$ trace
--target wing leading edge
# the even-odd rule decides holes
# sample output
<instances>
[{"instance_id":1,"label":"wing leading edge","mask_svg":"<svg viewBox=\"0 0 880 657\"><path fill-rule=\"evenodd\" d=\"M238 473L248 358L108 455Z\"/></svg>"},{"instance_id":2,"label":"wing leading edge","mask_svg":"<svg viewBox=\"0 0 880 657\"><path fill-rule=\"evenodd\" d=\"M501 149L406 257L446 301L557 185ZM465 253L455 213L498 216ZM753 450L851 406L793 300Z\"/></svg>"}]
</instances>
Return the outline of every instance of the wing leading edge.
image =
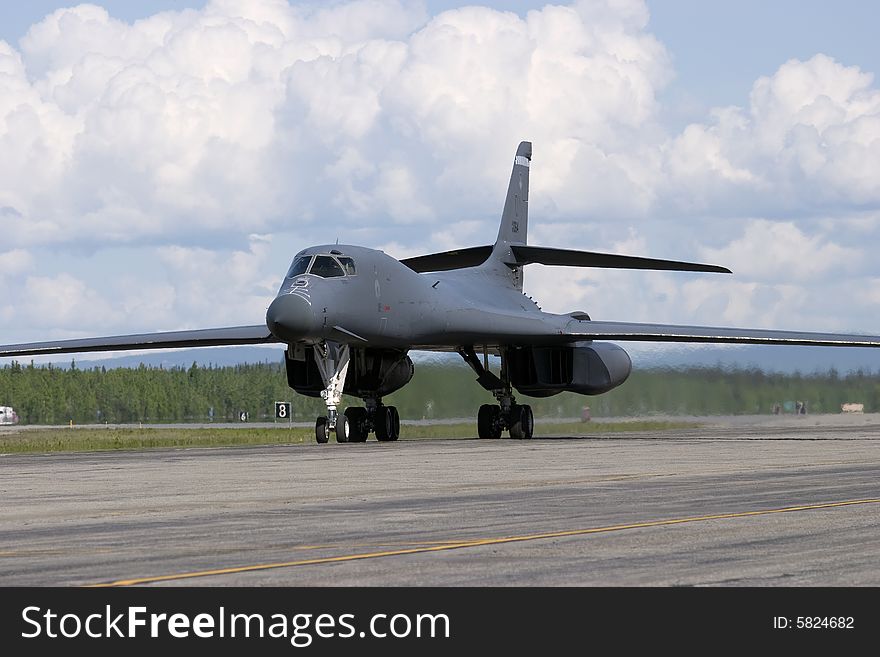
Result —
<instances>
[{"instance_id":1,"label":"wing leading edge","mask_svg":"<svg viewBox=\"0 0 880 657\"><path fill-rule=\"evenodd\" d=\"M635 323L600 321L574 321L568 325L566 333L576 340L606 339L610 340L629 341L693 343L797 345L865 347L880 347L880 336L853 334L820 333L773 330Z\"/></svg>"},{"instance_id":2,"label":"wing leading edge","mask_svg":"<svg viewBox=\"0 0 880 657\"><path fill-rule=\"evenodd\" d=\"M145 349L162 349L188 347L227 346L272 343L278 343L277 339L270 334L265 324L259 325L164 332L42 342L28 343L0 346L0 357L15 357L37 355L50 355L71 353Z\"/></svg>"}]
</instances>

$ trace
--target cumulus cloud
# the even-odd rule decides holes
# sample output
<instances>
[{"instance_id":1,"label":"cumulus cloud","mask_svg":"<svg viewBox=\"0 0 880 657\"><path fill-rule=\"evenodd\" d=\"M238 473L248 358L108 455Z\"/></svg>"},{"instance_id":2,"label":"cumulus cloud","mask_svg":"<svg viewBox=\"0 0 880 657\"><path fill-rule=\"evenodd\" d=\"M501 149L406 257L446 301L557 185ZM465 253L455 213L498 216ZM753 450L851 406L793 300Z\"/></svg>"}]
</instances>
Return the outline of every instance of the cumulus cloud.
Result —
<instances>
[{"instance_id":1,"label":"cumulus cloud","mask_svg":"<svg viewBox=\"0 0 880 657\"><path fill-rule=\"evenodd\" d=\"M266 272L266 264L269 252L269 241L265 236L251 235L246 249L239 249L231 251L177 246L162 247L158 251L158 256L168 269L169 280L175 282L172 306L175 315L199 317L205 326L244 323L249 324L260 323L265 315L266 308L278 286L280 276L279 272Z\"/></svg>"},{"instance_id":2,"label":"cumulus cloud","mask_svg":"<svg viewBox=\"0 0 880 657\"><path fill-rule=\"evenodd\" d=\"M799 282L820 280L835 275L845 275L859 265L864 256L858 249L842 247L823 235L807 235L792 222L773 222L765 220L751 220L745 226L742 236L720 249L704 248L705 257L709 260L723 262L736 271L740 271L753 280Z\"/></svg>"},{"instance_id":3,"label":"cumulus cloud","mask_svg":"<svg viewBox=\"0 0 880 657\"><path fill-rule=\"evenodd\" d=\"M646 29L647 13L642 2L579 2L567 7L549 6L524 16L481 7L456 8L429 19L420 3L367 0L304 9L280 0L212 0L202 11L167 12L130 24L114 19L100 6L84 5L55 11L30 29L16 49L4 43L0 49L0 136L6 153L0 203L19 214L13 225L16 245L37 245L85 237L98 243L173 243L213 231L251 232L285 228L331 215L351 225L387 217L396 222L420 222L455 213L459 208L438 203L452 194L486 212L502 196L505 173L499 166L522 137L538 140L544 153L546 195L537 185L537 203L566 212L590 207L645 208L652 198L651 179L632 133L654 118L657 91L672 75L666 50ZM584 181L578 194L567 193L567 181Z\"/></svg>"},{"instance_id":4,"label":"cumulus cloud","mask_svg":"<svg viewBox=\"0 0 880 657\"><path fill-rule=\"evenodd\" d=\"M873 86L873 75L853 66L845 66L820 53L807 61L792 60L782 65L773 76L758 78L751 91L748 108L731 107L714 110L711 122L690 125L665 148L670 200L705 211L726 201L729 212L760 211L771 213L794 211L813 213L831 208L849 210L880 202L880 91Z\"/></svg>"},{"instance_id":5,"label":"cumulus cloud","mask_svg":"<svg viewBox=\"0 0 880 657\"><path fill-rule=\"evenodd\" d=\"M675 74L669 54L652 32L644 0L583 0L517 14L479 6L464 7L429 16L421 2L365 0L298 6L283 0L210 0L202 9L165 12L128 24L95 4L59 9L32 27L16 46L0 41L0 283L17 290L70 294L96 305L94 316L68 301L53 326L87 326L86 314L116 328L145 319L164 328L215 323L258 323L285 264L260 235L291 235L313 242L360 241L400 256L489 242L495 236L513 149L522 138L535 142L530 202L535 243L667 257L713 260L736 269L735 280L626 272L566 271L567 288L548 269L530 268L526 285L552 310L583 308L597 316L664 321L718 321L780 325L811 320L811 289L829 289L837 278L870 285L869 244L880 222L880 94L871 73L823 55L783 63L772 75L758 79L740 107L715 108L705 119L671 135L660 122L659 94ZM126 282L150 293L134 298L60 271L36 278L33 263L71 245L100 257L103 249L122 245L153 254L158 276ZM7 326L34 321L45 310L21 297L20 305L3 306ZM853 312L837 315L838 329L855 320ZM214 301L217 295L236 304L236 314ZM841 283L836 304L853 294Z\"/></svg>"},{"instance_id":6,"label":"cumulus cloud","mask_svg":"<svg viewBox=\"0 0 880 657\"><path fill-rule=\"evenodd\" d=\"M97 291L86 286L82 281L67 273L63 273L56 276L29 276L26 280L21 296L21 306L20 319L31 327L48 327L84 325L95 327L118 324L123 316L121 308L115 307Z\"/></svg>"},{"instance_id":7,"label":"cumulus cloud","mask_svg":"<svg viewBox=\"0 0 880 657\"><path fill-rule=\"evenodd\" d=\"M28 251L21 249L17 249L0 253L0 276L7 275L18 274L30 270L34 264L34 258Z\"/></svg>"}]
</instances>

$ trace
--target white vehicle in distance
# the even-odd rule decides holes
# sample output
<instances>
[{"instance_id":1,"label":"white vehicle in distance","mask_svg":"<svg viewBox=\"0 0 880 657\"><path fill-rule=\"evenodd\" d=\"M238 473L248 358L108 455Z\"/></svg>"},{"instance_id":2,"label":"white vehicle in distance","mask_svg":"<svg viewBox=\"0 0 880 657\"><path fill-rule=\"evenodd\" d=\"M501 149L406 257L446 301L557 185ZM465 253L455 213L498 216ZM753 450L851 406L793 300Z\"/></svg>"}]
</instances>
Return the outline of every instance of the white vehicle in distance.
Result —
<instances>
[{"instance_id":1,"label":"white vehicle in distance","mask_svg":"<svg viewBox=\"0 0 880 657\"><path fill-rule=\"evenodd\" d=\"M19 418L15 412L12 407L4 406L0 406L0 425L13 425L18 423Z\"/></svg>"}]
</instances>

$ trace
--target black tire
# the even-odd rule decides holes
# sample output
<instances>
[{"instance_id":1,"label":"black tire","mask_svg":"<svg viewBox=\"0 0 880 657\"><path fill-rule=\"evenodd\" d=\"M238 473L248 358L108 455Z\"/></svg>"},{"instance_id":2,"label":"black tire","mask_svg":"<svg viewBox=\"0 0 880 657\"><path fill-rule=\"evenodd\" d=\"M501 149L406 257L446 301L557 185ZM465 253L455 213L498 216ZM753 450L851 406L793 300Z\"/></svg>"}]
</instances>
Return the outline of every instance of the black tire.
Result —
<instances>
[{"instance_id":1,"label":"black tire","mask_svg":"<svg viewBox=\"0 0 880 657\"><path fill-rule=\"evenodd\" d=\"M485 404L480 407L478 414L478 437L481 439L497 439L501 437L500 414L500 406Z\"/></svg>"},{"instance_id":2,"label":"black tire","mask_svg":"<svg viewBox=\"0 0 880 657\"><path fill-rule=\"evenodd\" d=\"M328 418L322 416L317 418L315 428L316 439L317 443L322 444L327 443L329 439L328 424Z\"/></svg>"},{"instance_id":3,"label":"black tire","mask_svg":"<svg viewBox=\"0 0 880 657\"><path fill-rule=\"evenodd\" d=\"M532 411L529 405L515 405L511 407L510 427L509 431L511 439L529 439L532 437L534 424Z\"/></svg>"},{"instance_id":4,"label":"black tire","mask_svg":"<svg viewBox=\"0 0 880 657\"><path fill-rule=\"evenodd\" d=\"M387 408L391 416L390 426L391 430L388 437L388 441L395 441L399 438L400 432L400 420L398 411L394 405Z\"/></svg>"},{"instance_id":5,"label":"black tire","mask_svg":"<svg viewBox=\"0 0 880 657\"><path fill-rule=\"evenodd\" d=\"M397 439L394 433L394 417L389 407L380 406L375 410L374 423L376 436L378 441L385 442Z\"/></svg>"},{"instance_id":6,"label":"black tire","mask_svg":"<svg viewBox=\"0 0 880 657\"><path fill-rule=\"evenodd\" d=\"M335 431L337 443L346 443L350 442L352 431L352 424L349 419L345 414L337 415L337 421Z\"/></svg>"},{"instance_id":7,"label":"black tire","mask_svg":"<svg viewBox=\"0 0 880 657\"><path fill-rule=\"evenodd\" d=\"M522 430L521 416L522 414L522 407L518 405L512 405L510 409L509 422L509 438L518 440L524 438Z\"/></svg>"},{"instance_id":8,"label":"black tire","mask_svg":"<svg viewBox=\"0 0 880 657\"><path fill-rule=\"evenodd\" d=\"M525 432L525 439L531 439L534 434L534 417L532 409L530 405L524 405L522 409L525 409L527 421L524 425L528 428Z\"/></svg>"},{"instance_id":9,"label":"black tire","mask_svg":"<svg viewBox=\"0 0 880 657\"><path fill-rule=\"evenodd\" d=\"M478 439L489 439L491 436L491 423L492 421L491 406L486 404L480 406L478 413L477 419Z\"/></svg>"},{"instance_id":10,"label":"black tire","mask_svg":"<svg viewBox=\"0 0 880 657\"><path fill-rule=\"evenodd\" d=\"M366 428L367 410L362 407L348 407L343 414L348 423L348 442L366 442L368 435Z\"/></svg>"}]
</instances>

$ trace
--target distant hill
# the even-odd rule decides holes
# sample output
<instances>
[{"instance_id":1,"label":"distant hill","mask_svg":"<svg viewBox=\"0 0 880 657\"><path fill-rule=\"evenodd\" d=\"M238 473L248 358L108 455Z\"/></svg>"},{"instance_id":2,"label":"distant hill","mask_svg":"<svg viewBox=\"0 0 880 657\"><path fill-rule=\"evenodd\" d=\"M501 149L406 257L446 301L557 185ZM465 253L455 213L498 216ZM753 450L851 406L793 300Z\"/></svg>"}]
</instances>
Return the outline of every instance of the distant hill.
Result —
<instances>
[{"instance_id":1,"label":"distant hill","mask_svg":"<svg viewBox=\"0 0 880 657\"><path fill-rule=\"evenodd\" d=\"M283 362L284 347L279 345L272 348L243 346L239 347L217 347L148 352L102 359L93 359L94 354L77 355L76 359L77 367L82 369L103 366L107 368L137 367L142 363L147 366L171 368L176 366L189 367L195 362L200 366L228 366L240 364L273 363ZM53 363L62 367L69 367L70 359Z\"/></svg>"}]
</instances>

